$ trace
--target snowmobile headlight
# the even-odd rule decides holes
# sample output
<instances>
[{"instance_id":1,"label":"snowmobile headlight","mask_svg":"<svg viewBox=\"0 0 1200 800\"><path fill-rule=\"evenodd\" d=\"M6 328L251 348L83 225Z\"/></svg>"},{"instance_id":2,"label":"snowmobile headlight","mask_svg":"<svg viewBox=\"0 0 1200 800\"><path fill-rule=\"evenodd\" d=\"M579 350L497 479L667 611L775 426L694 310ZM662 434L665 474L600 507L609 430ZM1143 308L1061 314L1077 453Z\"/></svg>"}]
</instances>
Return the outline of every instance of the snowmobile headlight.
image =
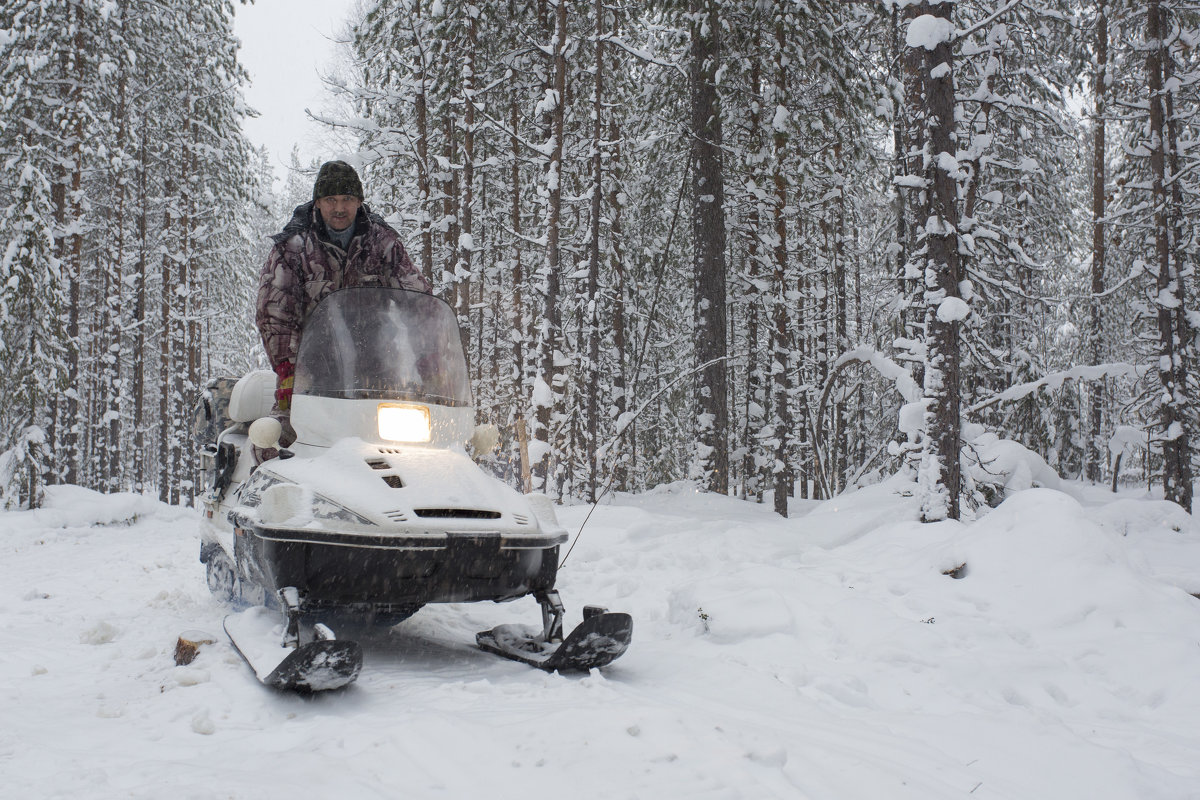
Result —
<instances>
[{"instance_id":1,"label":"snowmobile headlight","mask_svg":"<svg viewBox=\"0 0 1200 800\"><path fill-rule=\"evenodd\" d=\"M378 408L378 434L385 440L401 442L429 442L431 437L430 415L427 407L414 405L381 404Z\"/></svg>"}]
</instances>

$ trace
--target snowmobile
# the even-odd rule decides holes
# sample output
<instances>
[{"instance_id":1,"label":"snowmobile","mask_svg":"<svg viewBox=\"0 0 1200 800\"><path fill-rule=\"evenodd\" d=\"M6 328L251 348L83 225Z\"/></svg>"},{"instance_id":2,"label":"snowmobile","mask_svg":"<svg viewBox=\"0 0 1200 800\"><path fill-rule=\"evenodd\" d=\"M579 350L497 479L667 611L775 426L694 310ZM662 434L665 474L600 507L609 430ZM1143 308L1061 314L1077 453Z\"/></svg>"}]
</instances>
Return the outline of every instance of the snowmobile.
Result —
<instances>
[{"instance_id":1,"label":"snowmobile","mask_svg":"<svg viewBox=\"0 0 1200 800\"><path fill-rule=\"evenodd\" d=\"M333 634L335 621L398 623L426 604L515 600L532 594L542 609L542 626L505 625L477 634L477 645L485 651L549 670L585 670L606 665L626 652L633 628L629 615L586 606L581 624L564 637L564 607L555 586L560 547L568 538L545 495L523 495L482 470L466 452L468 441L477 453L488 448L488 426L476 427L470 384L456 316L445 302L426 293L362 286L334 291L318 304L305 325L296 361L290 423L295 439L280 445L281 423L273 414L275 374L255 371L233 383L226 407L221 398L206 398L207 429L221 431L200 449L206 477L201 554L211 592L243 610L227 617L223 626L235 647L263 682L279 689L317 691L341 687L355 680L362 666L362 647Z\"/></svg>"}]
</instances>

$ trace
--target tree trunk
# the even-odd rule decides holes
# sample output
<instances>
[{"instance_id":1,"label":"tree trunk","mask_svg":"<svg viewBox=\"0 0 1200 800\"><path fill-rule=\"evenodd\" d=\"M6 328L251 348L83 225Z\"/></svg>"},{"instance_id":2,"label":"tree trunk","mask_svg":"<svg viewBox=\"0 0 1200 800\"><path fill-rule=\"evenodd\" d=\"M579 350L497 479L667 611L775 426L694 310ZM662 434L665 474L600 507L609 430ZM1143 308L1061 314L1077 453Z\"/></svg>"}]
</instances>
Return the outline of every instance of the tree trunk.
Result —
<instances>
[{"instance_id":1,"label":"tree trunk","mask_svg":"<svg viewBox=\"0 0 1200 800\"><path fill-rule=\"evenodd\" d=\"M621 133L614 114L609 123L609 141L613 143L612 168L613 175L609 197L611 213L612 260L615 278L612 302L613 357L617 361L613 377L613 402L615 419L620 420L627 411L631 410L627 375L629 360L628 344L626 330L626 299L628 291L622 243L623 230L621 193L622 155L619 143ZM613 463L613 483L619 491L627 491L629 478L628 470L629 458L618 454ZM617 453L625 453L633 445L627 440Z\"/></svg>"},{"instance_id":2,"label":"tree trunk","mask_svg":"<svg viewBox=\"0 0 1200 800\"><path fill-rule=\"evenodd\" d=\"M420 198L421 218L420 222L421 268L424 275L431 285L435 285L433 263L433 226L434 210L429 159L429 134L426 63L426 54L422 49L421 56L421 70L418 76L419 90L415 99L415 116L417 129L418 177L418 190Z\"/></svg>"},{"instance_id":3,"label":"tree trunk","mask_svg":"<svg viewBox=\"0 0 1200 800\"><path fill-rule=\"evenodd\" d=\"M690 32L689 79L691 102L690 132L693 185L693 213L695 356L698 371L695 386L697 468L703 485L711 492L728 493L728 401L726 352L726 239L724 199L722 112L716 82L721 63L720 6L717 0L690 0Z\"/></svg>"},{"instance_id":4,"label":"tree trunk","mask_svg":"<svg viewBox=\"0 0 1200 800\"><path fill-rule=\"evenodd\" d=\"M1108 26L1106 0L1097 0L1097 14L1094 41L1096 64L1093 83L1094 100L1092 171L1092 246L1090 320L1090 355L1093 365L1104 362L1103 301L1101 294L1105 291L1106 240L1104 219L1106 207L1106 104L1108 73ZM1087 449L1085 473L1088 480L1097 482L1101 479L1103 468L1102 459L1106 451L1102 438L1103 382L1096 382L1089 388L1089 445Z\"/></svg>"},{"instance_id":5,"label":"tree trunk","mask_svg":"<svg viewBox=\"0 0 1200 800\"><path fill-rule=\"evenodd\" d=\"M162 255L160 285L159 379L158 474L158 495L161 502L170 503L173 478L170 465L171 445L173 427L170 423L172 418L171 389L172 361L171 357L172 331L172 295L171 254L165 251ZM169 242L172 228L170 209L164 212L162 239ZM164 194L169 204L174 195L174 186L169 180L165 183Z\"/></svg>"},{"instance_id":6,"label":"tree trunk","mask_svg":"<svg viewBox=\"0 0 1200 800\"><path fill-rule=\"evenodd\" d=\"M470 345L470 309L474 243L473 239L474 167L475 129L475 69L477 44L476 37L478 8L468 5L467 12L468 39L462 76L462 88L464 103L463 157L462 180L460 192L460 234L454 244L459 256L455 271L455 291L460 330L464 351L468 357L468 375L473 354ZM476 358L483 357L481 352Z\"/></svg>"},{"instance_id":7,"label":"tree trunk","mask_svg":"<svg viewBox=\"0 0 1200 800\"><path fill-rule=\"evenodd\" d=\"M146 461L146 396L145 363L147 356L147 296L148 230L149 200L147 182L147 144L149 121L143 113L137 170L137 260L134 284L131 288L134 299L133 319L134 327L134 368L132 392L134 400L133 423L134 427L133 486L135 492L142 492L146 488L148 476Z\"/></svg>"},{"instance_id":8,"label":"tree trunk","mask_svg":"<svg viewBox=\"0 0 1200 800\"><path fill-rule=\"evenodd\" d=\"M848 329L848 294L846 270L846 241L847 215L845 193L845 175L839 172L835 175L836 195L834 200L832 296L834 313L833 328L833 347L829 355L829 363L833 363L840 354L849 348ZM829 460L828 476L829 488L834 496L844 488L844 479L848 471L849 443L844 402L839 402L835 405L833 419L834 429L829 448L833 453ZM835 164L842 166L843 145L840 136L835 145Z\"/></svg>"},{"instance_id":9,"label":"tree trunk","mask_svg":"<svg viewBox=\"0 0 1200 800\"><path fill-rule=\"evenodd\" d=\"M906 276L909 254L908 195L910 191L901 187L894 179L914 174L910 167L908 154L910 125L908 121L915 105L907 95L902 102L896 102L892 124L893 152L893 212L895 216L895 230L893 271L898 296L905 299L910 295L910 282ZM901 10L900 5L893 5L891 39L892 64L890 72L893 87L900 86L912 87L915 83L915 71L907 68L915 53L901 44L902 35ZM908 318L907 309L902 306L898 315L900 326L896 338L909 336L905 322Z\"/></svg>"},{"instance_id":10,"label":"tree trunk","mask_svg":"<svg viewBox=\"0 0 1200 800\"><path fill-rule=\"evenodd\" d=\"M443 140L442 155L446 166L441 170L443 174L441 196L442 213L440 223L444 253L442 268L443 281L448 284L448 290L453 292L457 264L459 255L458 248L459 219L458 214L458 178L453 166L455 162L457 129L454 116L448 110L442 120L443 130Z\"/></svg>"},{"instance_id":11,"label":"tree trunk","mask_svg":"<svg viewBox=\"0 0 1200 800\"><path fill-rule=\"evenodd\" d=\"M588 502L596 502L599 479L597 457L600 410L599 386L600 380L600 302L601 220L603 193L603 107L604 85L604 0L596 0L594 7L596 40L591 155L592 184L589 223L587 293L584 323L588 359L584 377L586 389L585 411L586 437L584 452L587 460L586 495Z\"/></svg>"},{"instance_id":12,"label":"tree trunk","mask_svg":"<svg viewBox=\"0 0 1200 800\"><path fill-rule=\"evenodd\" d=\"M63 129L66 151L53 192L55 199L58 247L62 273L69 284L69 306L67 313L66 370L64 392L59 403L59 429L61 436L61 479L68 484L79 483L82 463L80 399L82 395L81 377L80 320L83 278L81 220L81 192L83 165L83 103L81 87L84 68L81 62L87 52L83 34L84 23L82 7L73 7L75 31L71 47L63 49L62 80Z\"/></svg>"},{"instance_id":13,"label":"tree trunk","mask_svg":"<svg viewBox=\"0 0 1200 800\"><path fill-rule=\"evenodd\" d=\"M1179 337L1174 309L1182 309L1184 297L1182 277L1173 270L1171 234L1173 230L1172 207L1168 187L1173 176L1168 174L1167 94L1164 90L1164 64L1162 38L1162 8L1159 0L1149 0L1147 11L1147 50L1146 67L1149 93L1150 151L1157 300L1157 320L1159 339L1159 376L1164 391L1161 406L1164 497L1191 512L1192 490L1188 427L1186 413L1188 407L1187 364L1183 347L1186 340Z\"/></svg>"},{"instance_id":14,"label":"tree trunk","mask_svg":"<svg viewBox=\"0 0 1200 800\"><path fill-rule=\"evenodd\" d=\"M524 288L525 278L522 260L521 172L520 167L521 145L518 135L519 114L516 91L510 94L511 202L511 223L514 234L514 249L511 272L512 288L512 303L511 322L513 331L512 344L514 365L512 379L514 399L522 397L526 388L526 347L531 334L526 328L524 316ZM532 490L532 483L528 478L531 466L528 462L527 427L525 416L518 401L516 407L514 424L518 432L519 454L522 468L522 490L528 493Z\"/></svg>"},{"instance_id":15,"label":"tree trunk","mask_svg":"<svg viewBox=\"0 0 1200 800\"><path fill-rule=\"evenodd\" d=\"M919 478L922 519L927 522L960 517L960 461L959 330L961 317L947 301L959 297L960 273L957 196L958 188L955 131L955 99L953 65L953 44L949 35L930 49L922 48L924 101L918 113L923 119L929 155L925 170L924 213L916 218L926 220L921 230L925 251L924 284L926 347L924 384L926 436ZM940 19L952 30L953 2L924 2L917 8Z\"/></svg>"},{"instance_id":16,"label":"tree trunk","mask_svg":"<svg viewBox=\"0 0 1200 800\"><path fill-rule=\"evenodd\" d=\"M556 7L553 84L555 104L551 113L551 152L546 171L548 202L546 225L546 252L542 277L544 305L539 340L539 379L535 388L535 423L534 437L541 451L534 456L533 473L538 488L545 493L554 493L552 469L552 418L561 401L558 358L562 336L560 302L560 251L559 244L562 198L563 138L565 127L565 107L567 16L568 0L559 0Z\"/></svg>"},{"instance_id":17,"label":"tree trunk","mask_svg":"<svg viewBox=\"0 0 1200 800\"><path fill-rule=\"evenodd\" d=\"M1194 276L1194 271L1187 263L1183 182L1180 160L1179 125L1175 100L1179 92L1180 84L1174 73L1175 62L1171 55L1166 41L1160 39L1164 84L1164 105L1166 132L1166 167L1169 172L1170 200L1169 224L1171 235L1170 255L1173 274L1176 278L1178 303L1172 310L1175 328L1174 341L1179 343L1179 359L1182 371L1180 386L1190 386L1196 363L1195 353L1196 327L1191 323L1192 316L1188 306L1187 284L1189 276ZM1180 502L1190 513L1192 497L1192 474L1190 448L1191 433L1195 424L1194 401L1190 393L1185 396L1182 411L1186 441L1182 445L1185 473L1182 478L1186 487L1186 498ZM1165 9L1161 9L1160 29L1164 34L1168 28Z\"/></svg>"},{"instance_id":18,"label":"tree trunk","mask_svg":"<svg viewBox=\"0 0 1200 800\"><path fill-rule=\"evenodd\" d=\"M901 315L903 350L907 351L907 359L912 363L914 379L919 385L923 383L924 365L913 344L923 341L925 335L923 306L921 298L923 265L916 254L921 222L925 208L922 190L910 188L900 191L898 234L904 236L900 250L904 257L899 276L903 301ZM898 46L902 53L902 71L905 87L903 121L899 126L901 145L898 160L902 176L919 178L924 176L925 170L923 159L927 133L922 121L921 109L924 102L925 82L923 74L925 59L921 49L900 45L908 25L917 17L928 11L928 2L905 6L897 28Z\"/></svg>"},{"instance_id":19,"label":"tree trunk","mask_svg":"<svg viewBox=\"0 0 1200 800\"><path fill-rule=\"evenodd\" d=\"M197 100L194 94L189 108L190 128L189 149L185 160L188 166L184 206L186 211L183 229L186 241L184 268L180 283L183 291L180 301L183 311L182 315L186 371L181 370L182 383L177 399L177 416L174 421L176 427L181 477L181 498L184 504L190 506L194 504L198 482L198 461L188 431L188 412L200 388L202 349L198 286L200 282L200 265L197 258L198 243L196 230L200 225L197 212L198 200L200 196L200 168L201 134L195 106Z\"/></svg>"},{"instance_id":20,"label":"tree trunk","mask_svg":"<svg viewBox=\"0 0 1200 800\"><path fill-rule=\"evenodd\" d=\"M764 295L759 286L764 257L760 251L763 202L752 195L749 199L746 220L746 269L748 285L745 303L747 355L744 424L741 444L744 452L742 467L743 479L741 496L746 500L753 496L761 502L770 473L762 474L760 463L761 440L766 422L764 412L768 404L759 357L760 328L763 324L761 312ZM756 187L765 184L765 175L762 167L765 159L761 104L755 103L750 108L748 139L752 154L751 178ZM751 85L757 87L762 83L762 59L756 55L751 64ZM753 51L759 52L760 48L756 46Z\"/></svg>"},{"instance_id":21,"label":"tree trunk","mask_svg":"<svg viewBox=\"0 0 1200 800\"><path fill-rule=\"evenodd\" d=\"M110 261L104 268L104 295L101 307L105 314L104 333L102 337L103 399L107 421L100 473L103 487L112 492L121 490L124 467L121 405L124 393L121 378L121 360L124 308L122 300L125 285L123 275L126 258L126 212L129 186L123 168L129 164L128 153L129 146L127 97L129 64L123 60L118 82L115 114L117 118L116 151L120 166L112 177L116 194L113 231L115 240ZM122 41L127 33L128 7L123 1L120 6L120 28Z\"/></svg>"},{"instance_id":22,"label":"tree trunk","mask_svg":"<svg viewBox=\"0 0 1200 800\"><path fill-rule=\"evenodd\" d=\"M779 127L777 119L772 132L772 178L774 193L772 210L774 231L772 260L774 290L772 300L773 324L771 354L771 365L773 396L773 467L774 511L781 516L787 517L789 496L792 490L793 478L790 460L793 424L791 409L791 356L788 305L789 270L788 265L788 233L785 212L788 200L788 182L785 167L789 137L787 127ZM784 54L783 26L777 20L774 33L775 56L772 98L776 108L787 105L787 86ZM775 110L768 105L768 111L776 118Z\"/></svg>"}]
</instances>

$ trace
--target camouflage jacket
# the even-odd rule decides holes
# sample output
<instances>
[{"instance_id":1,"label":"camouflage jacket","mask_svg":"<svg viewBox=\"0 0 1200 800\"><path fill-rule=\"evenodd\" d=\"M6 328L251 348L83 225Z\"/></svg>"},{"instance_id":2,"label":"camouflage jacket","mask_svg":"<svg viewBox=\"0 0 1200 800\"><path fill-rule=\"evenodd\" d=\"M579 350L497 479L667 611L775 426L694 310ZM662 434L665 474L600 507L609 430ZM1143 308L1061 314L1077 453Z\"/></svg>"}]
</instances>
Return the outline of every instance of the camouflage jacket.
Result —
<instances>
[{"instance_id":1,"label":"camouflage jacket","mask_svg":"<svg viewBox=\"0 0 1200 800\"><path fill-rule=\"evenodd\" d=\"M295 361L303 326L316 304L328 294L340 288L374 285L431 292L430 284L412 263L396 231L364 205L359 209L350 243L345 251L332 241L312 202L296 207L292 218L280 234L273 236L274 243L260 274L256 306L256 321L267 353L273 367L284 361Z\"/></svg>"}]
</instances>

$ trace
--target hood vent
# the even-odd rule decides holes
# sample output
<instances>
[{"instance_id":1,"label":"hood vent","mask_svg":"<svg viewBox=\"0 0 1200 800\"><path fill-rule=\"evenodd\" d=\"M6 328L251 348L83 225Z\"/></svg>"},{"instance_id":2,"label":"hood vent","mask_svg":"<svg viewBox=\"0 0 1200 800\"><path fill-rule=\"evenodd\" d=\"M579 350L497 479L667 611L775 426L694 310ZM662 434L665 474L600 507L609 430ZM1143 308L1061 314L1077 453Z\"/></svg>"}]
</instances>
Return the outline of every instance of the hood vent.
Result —
<instances>
[{"instance_id":1,"label":"hood vent","mask_svg":"<svg viewBox=\"0 0 1200 800\"><path fill-rule=\"evenodd\" d=\"M418 517L427 518L479 519L499 519L501 516L500 512L494 511L474 509L444 508L423 508L414 510Z\"/></svg>"},{"instance_id":2,"label":"hood vent","mask_svg":"<svg viewBox=\"0 0 1200 800\"><path fill-rule=\"evenodd\" d=\"M383 512L383 516L390 520L390 521L398 523L407 522L408 519L406 513L402 510L394 510Z\"/></svg>"},{"instance_id":3,"label":"hood vent","mask_svg":"<svg viewBox=\"0 0 1200 800\"><path fill-rule=\"evenodd\" d=\"M377 458L368 458L365 463L374 470L386 470L390 468L389 464L385 459Z\"/></svg>"},{"instance_id":4,"label":"hood vent","mask_svg":"<svg viewBox=\"0 0 1200 800\"><path fill-rule=\"evenodd\" d=\"M390 487L396 489L403 488L404 486L403 482L399 476L395 475L382 476L382 480Z\"/></svg>"}]
</instances>

